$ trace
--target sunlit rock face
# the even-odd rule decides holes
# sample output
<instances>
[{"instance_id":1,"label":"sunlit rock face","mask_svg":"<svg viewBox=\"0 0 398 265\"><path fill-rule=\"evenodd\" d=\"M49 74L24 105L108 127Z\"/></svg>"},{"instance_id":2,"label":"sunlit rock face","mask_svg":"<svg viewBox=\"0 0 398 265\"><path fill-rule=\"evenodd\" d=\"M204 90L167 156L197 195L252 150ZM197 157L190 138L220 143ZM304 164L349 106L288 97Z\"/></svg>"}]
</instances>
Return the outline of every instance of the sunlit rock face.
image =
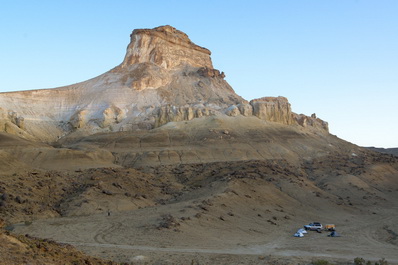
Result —
<instances>
[{"instance_id":1,"label":"sunlit rock face","mask_svg":"<svg viewBox=\"0 0 398 265\"><path fill-rule=\"evenodd\" d=\"M323 120L318 118L315 113L310 116L307 116L303 114L295 114L294 112L293 116L293 120L294 119L296 123L305 128L310 127L318 129L322 131L326 131L327 132L329 131L328 122L324 121Z\"/></svg>"},{"instance_id":2,"label":"sunlit rock face","mask_svg":"<svg viewBox=\"0 0 398 265\"><path fill-rule=\"evenodd\" d=\"M128 46L125 58L121 66L124 67L131 65L142 63L153 63L165 69L172 69L183 66L185 64L195 67L206 67L211 69L213 68L210 56L211 52L207 49L199 46L190 41L189 37L184 33L170 26L163 26L152 29L137 29L132 32L131 37L131 41Z\"/></svg>"},{"instance_id":3,"label":"sunlit rock face","mask_svg":"<svg viewBox=\"0 0 398 265\"><path fill-rule=\"evenodd\" d=\"M248 102L235 93L231 86L225 80L225 73L213 68L209 50L193 43L186 34L170 26L162 26L152 29L136 29L132 33L125 57L122 63L104 74L83 82L59 88L4 93L0 93L0 130L27 138L34 138L44 141L54 141L73 132L86 135L102 132L141 130L149 130L171 122L185 121L213 115L244 116L255 116L267 122L274 122L290 125L312 126L317 123L292 114L289 102L284 97L258 99ZM328 126L317 126L322 129Z\"/></svg>"},{"instance_id":4,"label":"sunlit rock face","mask_svg":"<svg viewBox=\"0 0 398 265\"><path fill-rule=\"evenodd\" d=\"M253 115L254 115L261 119L268 121L276 122L289 125L293 123L292 113L291 110L291 106L286 97L264 97L263 98L255 99L250 102L250 103L253 108Z\"/></svg>"}]
</instances>

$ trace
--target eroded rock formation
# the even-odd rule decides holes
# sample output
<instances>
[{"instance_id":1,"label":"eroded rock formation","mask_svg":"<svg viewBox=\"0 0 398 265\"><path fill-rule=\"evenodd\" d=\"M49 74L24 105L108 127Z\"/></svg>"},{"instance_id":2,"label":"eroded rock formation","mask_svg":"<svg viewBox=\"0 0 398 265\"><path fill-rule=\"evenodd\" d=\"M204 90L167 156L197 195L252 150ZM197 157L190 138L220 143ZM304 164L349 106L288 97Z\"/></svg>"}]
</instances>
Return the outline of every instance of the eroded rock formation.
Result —
<instances>
[{"instance_id":1,"label":"eroded rock formation","mask_svg":"<svg viewBox=\"0 0 398 265\"><path fill-rule=\"evenodd\" d=\"M235 116L240 115L247 116L251 116L253 115L264 121L269 122L274 122L283 124L288 125L299 125L303 127L309 127L326 132L328 132L328 123L318 118L313 113L310 117L303 114L297 114L292 112L290 104L287 99L287 98L279 96L280 97L265 97L253 100L248 104L243 103L236 106L232 105L225 110L225 114L229 116Z\"/></svg>"},{"instance_id":2,"label":"eroded rock formation","mask_svg":"<svg viewBox=\"0 0 398 265\"><path fill-rule=\"evenodd\" d=\"M24 133L25 125L25 121L24 117L20 116L16 112L12 111L8 111L0 107L0 133L1 131L5 132L18 135L23 135Z\"/></svg>"},{"instance_id":3,"label":"eroded rock formation","mask_svg":"<svg viewBox=\"0 0 398 265\"><path fill-rule=\"evenodd\" d=\"M275 122L289 125L298 124L304 127L311 126L327 131L327 126L318 119L292 114L289 103L285 97L267 97L253 100L249 103L235 93L231 86L224 79L226 75L213 67L209 50L192 43L186 34L170 26L162 26L152 29L140 29L134 30L123 61L120 65L97 77L84 82L60 88L4 93L0 93L0 125L0 130L26 137L33 137L40 140L53 141L77 130L89 134L112 131L147 130L164 125L169 122L188 121L193 119L211 115L246 116L255 116L267 122Z\"/></svg>"},{"instance_id":4,"label":"eroded rock formation","mask_svg":"<svg viewBox=\"0 0 398 265\"><path fill-rule=\"evenodd\" d=\"M276 122L284 124L289 125L293 123L291 108L290 104L287 99L288 98L278 96L280 97L265 97L249 101L253 108L253 114L259 118L268 121Z\"/></svg>"},{"instance_id":5,"label":"eroded rock formation","mask_svg":"<svg viewBox=\"0 0 398 265\"><path fill-rule=\"evenodd\" d=\"M155 123L155 128L165 124L169 122L188 121L197 118L216 114L213 111L203 106L174 106L169 105L158 108L154 111Z\"/></svg>"},{"instance_id":6,"label":"eroded rock formation","mask_svg":"<svg viewBox=\"0 0 398 265\"><path fill-rule=\"evenodd\" d=\"M210 56L211 52L207 49L199 46L190 41L189 37L184 33L168 25L154 28L155 29L135 29L130 36L132 40L128 46L125 58L121 66L124 67L131 65L142 63L153 63L166 69L172 69L187 64L196 67L206 67L211 69L213 68Z\"/></svg>"},{"instance_id":7,"label":"eroded rock formation","mask_svg":"<svg viewBox=\"0 0 398 265\"><path fill-rule=\"evenodd\" d=\"M328 124L327 122L317 118L315 114L312 114L310 117L303 114L295 114L294 112L293 116L294 120L301 126L305 127L309 127L309 126L314 128L323 130L328 132L329 131Z\"/></svg>"}]
</instances>

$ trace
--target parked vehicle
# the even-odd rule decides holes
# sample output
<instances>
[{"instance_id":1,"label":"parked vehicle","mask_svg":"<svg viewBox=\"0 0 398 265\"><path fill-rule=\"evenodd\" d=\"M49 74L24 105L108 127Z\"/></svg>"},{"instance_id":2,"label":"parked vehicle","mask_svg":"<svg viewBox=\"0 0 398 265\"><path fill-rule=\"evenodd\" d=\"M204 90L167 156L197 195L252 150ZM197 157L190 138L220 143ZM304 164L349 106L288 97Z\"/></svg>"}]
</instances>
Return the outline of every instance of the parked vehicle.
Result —
<instances>
[{"instance_id":1,"label":"parked vehicle","mask_svg":"<svg viewBox=\"0 0 398 265\"><path fill-rule=\"evenodd\" d=\"M304 225L304 229L307 230L316 231L321 232L321 231L323 227L321 223L317 222L313 222L308 225Z\"/></svg>"},{"instance_id":2,"label":"parked vehicle","mask_svg":"<svg viewBox=\"0 0 398 265\"><path fill-rule=\"evenodd\" d=\"M335 225L333 224L326 224L324 227L325 230L330 231L335 231L336 229Z\"/></svg>"}]
</instances>

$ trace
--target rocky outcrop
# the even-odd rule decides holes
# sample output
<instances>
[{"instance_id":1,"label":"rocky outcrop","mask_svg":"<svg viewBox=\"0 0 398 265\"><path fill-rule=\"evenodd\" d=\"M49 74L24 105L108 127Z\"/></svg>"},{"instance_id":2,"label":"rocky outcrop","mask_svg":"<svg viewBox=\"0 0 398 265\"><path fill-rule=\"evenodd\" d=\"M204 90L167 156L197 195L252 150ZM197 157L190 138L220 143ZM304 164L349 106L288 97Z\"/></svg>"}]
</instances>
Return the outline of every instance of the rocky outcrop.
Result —
<instances>
[{"instance_id":1,"label":"rocky outcrop","mask_svg":"<svg viewBox=\"0 0 398 265\"><path fill-rule=\"evenodd\" d=\"M169 106L164 106L159 108L154 111L155 121L155 128L165 124L169 122L188 121L193 119L211 115L215 112L203 106L173 106L167 105Z\"/></svg>"},{"instance_id":2,"label":"rocky outcrop","mask_svg":"<svg viewBox=\"0 0 398 265\"><path fill-rule=\"evenodd\" d=\"M284 124L289 125L293 123L292 114L290 104L287 99L287 98L279 96L280 97L265 97L257 99L250 101L250 104L253 108L253 115L263 120L267 121L276 122Z\"/></svg>"},{"instance_id":3,"label":"rocky outcrop","mask_svg":"<svg viewBox=\"0 0 398 265\"><path fill-rule=\"evenodd\" d=\"M110 106L103 110L99 116L92 116L89 111L90 110L85 109L77 111L74 115L71 116L69 123L74 130L85 127L88 125L92 126L97 125L101 128L106 128L113 125L118 124L126 118L125 112L119 108L115 106Z\"/></svg>"},{"instance_id":4,"label":"rocky outcrop","mask_svg":"<svg viewBox=\"0 0 398 265\"><path fill-rule=\"evenodd\" d=\"M294 112L293 117L293 118L296 122L298 124L301 126L306 127L304 128L310 127L314 128L318 130L329 132L328 123L318 118L317 118L315 113L310 116L310 117L303 114L295 114Z\"/></svg>"},{"instance_id":5,"label":"rocky outcrop","mask_svg":"<svg viewBox=\"0 0 398 265\"><path fill-rule=\"evenodd\" d=\"M20 135L24 133L25 127L25 121L24 117L20 116L16 112L12 111L8 111L2 108L0 108L0 132L5 132L13 134L18 134Z\"/></svg>"},{"instance_id":6,"label":"rocky outcrop","mask_svg":"<svg viewBox=\"0 0 398 265\"><path fill-rule=\"evenodd\" d=\"M224 72L220 72L219 70L206 67L200 67L197 72L198 72L200 76L206 77L219 78L225 78L225 76Z\"/></svg>"},{"instance_id":7,"label":"rocky outcrop","mask_svg":"<svg viewBox=\"0 0 398 265\"><path fill-rule=\"evenodd\" d=\"M82 110L78 111L71 117L69 122L75 130L76 129L82 128L87 124L88 118L87 119L88 111L88 110Z\"/></svg>"},{"instance_id":8,"label":"rocky outcrop","mask_svg":"<svg viewBox=\"0 0 398 265\"><path fill-rule=\"evenodd\" d=\"M116 123L117 124L121 122L125 117L125 113L119 108L115 106L113 106L105 109L102 114L102 118L99 124L101 126L100 127L104 128L111 125Z\"/></svg>"},{"instance_id":9,"label":"rocky outcrop","mask_svg":"<svg viewBox=\"0 0 398 265\"><path fill-rule=\"evenodd\" d=\"M186 64L196 67L206 67L211 69L213 68L210 56L211 52L207 49L199 46L190 41L189 37L184 33L170 26L161 26L153 29L137 29L132 32L131 36L131 41L128 46L125 58L121 66L124 67L135 64L148 62L153 63L166 69L171 69Z\"/></svg>"},{"instance_id":10,"label":"rocky outcrop","mask_svg":"<svg viewBox=\"0 0 398 265\"><path fill-rule=\"evenodd\" d=\"M252 116L253 114L253 107L249 104L241 103L243 104L238 104L238 106L237 106L240 112L243 116Z\"/></svg>"},{"instance_id":11,"label":"rocky outcrop","mask_svg":"<svg viewBox=\"0 0 398 265\"><path fill-rule=\"evenodd\" d=\"M135 65L128 70L124 75L121 81L128 87L139 91L145 89L154 89L165 86L171 81L171 77L167 71L161 67L151 63L147 62L141 63Z\"/></svg>"},{"instance_id":12,"label":"rocky outcrop","mask_svg":"<svg viewBox=\"0 0 398 265\"><path fill-rule=\"evenodd\" d=\"M241 113L238 107L234 105L230 106L230 107L226 109L225 114L229 116L233 116L234 117L240 115Z\"/></svg>"},{"instance_id":13,"label":"rocky outcrop","mask_svg":"<svg viewBox=\"0 0 398 265\"><path fill-rule=\"evenodd\" d=\"M233 116L234 117L240 115L247 116L251 116L253 115L265 121L270 122L274 122L289 125L299 125L306 128L310 128L318 130L325 132L328 132L328 123L316 117L316 114L312 114L311 117L307 116L303 114L297 114L292 112L287 98L279 96L280 97L266 97L252 100L249 104L242 103L237 105L232 105L227 108L224 113L229 116Z\"/></svg>"},{"instance_id":14,"label":"rocky outcrop","mask_svg":"<svg viewBox=\"0 0 398 265\"><path fill-rule=\"evenodd\" d=\"M12 112L8 112L8 120L10 120L10 122L14 124L19 128L23 130L24 128L24 118L20 116L15 112L11 111Z\"/></svg>"}]
</instances>

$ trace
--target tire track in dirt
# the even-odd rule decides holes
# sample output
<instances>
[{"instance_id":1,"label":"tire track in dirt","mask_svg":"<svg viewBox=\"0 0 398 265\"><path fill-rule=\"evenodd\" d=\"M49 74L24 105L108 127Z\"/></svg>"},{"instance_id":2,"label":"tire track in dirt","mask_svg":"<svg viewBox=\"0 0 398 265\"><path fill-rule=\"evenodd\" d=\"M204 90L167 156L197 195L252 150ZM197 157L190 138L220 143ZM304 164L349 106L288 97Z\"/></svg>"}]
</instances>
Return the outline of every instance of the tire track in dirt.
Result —
<instances>
[{"instance_id":1,"label":"tire track in dirt","mask_svg":"<svg viewBox=\"0 0 398 265\"><path fill-rule=\"evenodd\" d=\"M397 247L396 245L389 243L386 239L382 239L378 234L384 229L383 227L387 226L391 226L396 223L396 218L395 216L391 216L386 218L381 218L373 224L371 225L366 226L364 230L365 231L364 235L368 241L374 244L381 245L384 247Z\"/></svg>"},{"instance_id":2,"label":"tire track in dirt","mask_svg":"<svg viewBox=\"0 0 398 265\"><path fill-rule=\"evenodd\" d=\"M398 247L395 245L388 242L379 235L384 226L394 224L396 221L396 215L393 216L374 218L370 221L365 222L361 221L357 221L358 233L357 238L358 242L365 248L361 250L364 257L368 256L369 259L371 256L378 259L385 257L389 261L396 263L398 260L392 260L390 255L388 259L389 253L398 252ZM376 254L375 252L376 248L378 250ZM367 250L367 252L363 252Z\"/></svg>"},{"instance_id":3,"label":"tire track in dirt","mask_svg":"<svg viewBox=\"0 0 398 265\"><path fill-rule=\"evenodd\" d=\"M81 246L98 248L105 248L128 249L134 250L153 251L167 252L184 253L197 253L220 254L224 254L247 255L258 255L258 253L246 248L222 249L214 249L208 248L210 249L198 248L189 248L167 247L157 247L137 245L116 244L110 243L89 243L83 242L63 241L58 243L70 244L76 246Z\"/></svg>"},{"instance_id":4,"label":"tire track in dirt","mask_svg":"<svg viewBox=\"0 0 398 265\"><path fill-rule=\"evenodd\" d=\"M106 236L110 234L116 230L120 229L120 228L122 225L122 223L118 222L112 222L112 223L110 227L103 230L97 233L93 238L96 243L101 244L108 243L107 239L106 241Z\"/></svg>"}]
</instances>

